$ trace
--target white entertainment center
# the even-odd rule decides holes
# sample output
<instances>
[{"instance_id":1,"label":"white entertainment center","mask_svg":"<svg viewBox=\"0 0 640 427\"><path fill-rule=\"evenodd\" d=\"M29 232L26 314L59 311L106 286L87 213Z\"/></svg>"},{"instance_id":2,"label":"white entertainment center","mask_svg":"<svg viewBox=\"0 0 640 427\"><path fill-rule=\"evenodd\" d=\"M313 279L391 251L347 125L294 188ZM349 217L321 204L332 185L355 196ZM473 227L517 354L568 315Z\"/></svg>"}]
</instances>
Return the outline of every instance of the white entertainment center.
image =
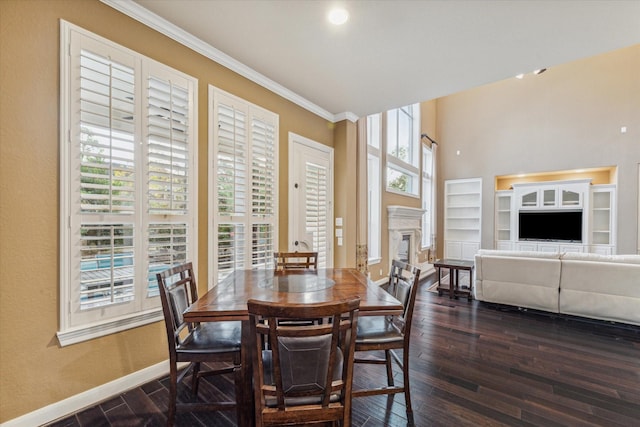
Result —
<instances>
[{"instance_id":1,"label":"white entertainment center","mask_svg":"<svg viewBox=\"0 0 640 427\"><path fill-rule=\"evenodd\" d=\"M608 255L616 253L615 231L616 225L616 186L612 184L591 185L591 179L521 183L511 185L513 190L503 190L495 192L495 249L506 250L552 252L588 252Z\"/></svg>"}]
</instances>

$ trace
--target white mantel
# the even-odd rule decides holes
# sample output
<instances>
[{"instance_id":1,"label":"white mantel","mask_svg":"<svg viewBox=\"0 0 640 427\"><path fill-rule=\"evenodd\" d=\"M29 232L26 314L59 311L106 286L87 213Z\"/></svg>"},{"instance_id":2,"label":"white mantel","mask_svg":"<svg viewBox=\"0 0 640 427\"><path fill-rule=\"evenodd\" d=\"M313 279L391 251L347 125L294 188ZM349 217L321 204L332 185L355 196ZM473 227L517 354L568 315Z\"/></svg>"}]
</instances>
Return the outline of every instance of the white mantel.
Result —
<instances>
[{"instance_id":1,"label":"white mantel","mask_svg":"<svg viewBox=\"0 0 640 427\"><path fill-rule=\"evenodd\" d=\"M410 235L409 259L409 263L418 267L427 272L426 266L419 265L418 260L419 249L421 244L422 230L422 220L425 210L418 208L393 205L387 207L388 213L389 249L390 262L394 259L398 258L398 254L403 235Z\"/></svg>"}]
</instances>

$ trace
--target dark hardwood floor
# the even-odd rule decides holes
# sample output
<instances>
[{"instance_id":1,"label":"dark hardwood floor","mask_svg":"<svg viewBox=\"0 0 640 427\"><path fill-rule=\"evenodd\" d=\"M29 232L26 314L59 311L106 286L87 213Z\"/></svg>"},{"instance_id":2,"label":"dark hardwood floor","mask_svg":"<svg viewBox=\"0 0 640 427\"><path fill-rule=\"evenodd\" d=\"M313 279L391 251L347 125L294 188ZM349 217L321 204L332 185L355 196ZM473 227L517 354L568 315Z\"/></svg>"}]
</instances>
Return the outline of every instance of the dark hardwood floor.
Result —
<instances>
[{"instance_id":1,"label":"dark hardwood floor","mask_svg":"<svg viewBox=\"0 0 640 427\"><path fill-rule=\"evenodd\" d=\"M507 309L464 299L452 300L426 291L434 278L430 278L420 287L415 308L411 347L411 386L415 426L640 426L640 328L550 315L538 312ZM56 422L50 426L162 426L166 424L167 378L161 378ZM357 427L392 426L407 425L403 394L394 397L378 396L358 398L353 400L353 425ZM176 426L235 426L235 413L179 413ZM368 384L382 384L385 380L384 367L356 365L353 388ZM203 379L199 395L204 398L232 393L231 378ZM181 399L189 399L190 393L187 385L181 388ZM397 381L402 382L402 375L397 371Z\"/></svg>"}]
</instances>

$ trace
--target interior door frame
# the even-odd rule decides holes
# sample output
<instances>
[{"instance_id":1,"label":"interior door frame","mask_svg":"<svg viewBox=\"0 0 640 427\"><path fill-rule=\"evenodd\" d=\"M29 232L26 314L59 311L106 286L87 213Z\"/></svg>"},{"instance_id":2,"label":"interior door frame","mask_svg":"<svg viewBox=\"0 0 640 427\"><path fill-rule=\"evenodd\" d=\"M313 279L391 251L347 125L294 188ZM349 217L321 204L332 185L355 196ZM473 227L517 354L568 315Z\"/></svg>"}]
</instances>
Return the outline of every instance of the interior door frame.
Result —
<instances>
[{"instance_id":1,"label":"interior door frame","mask_svg":"<svg viewBox=\"0 0 640 427\"><path fill-rule=\"evenodd\" d=\"M329 206L327 230L328 241L327 246L327 268L333 268L334 248L334 172L335 167L334 160L334 148L325 145L292 132L288 133L288 181L287 185L288 193L288 227L287 244L288 250L293 251L295 250L291 236L295 235L294 219L296 212L296 207L293 203L294 185L293 177L295 176L296 168L300 166L295 164L293 152L296 145L300 147L304 150L315 150L320 151L328 155L330 169L328 174L329 188Z\"/></svg>"}]
</instances>

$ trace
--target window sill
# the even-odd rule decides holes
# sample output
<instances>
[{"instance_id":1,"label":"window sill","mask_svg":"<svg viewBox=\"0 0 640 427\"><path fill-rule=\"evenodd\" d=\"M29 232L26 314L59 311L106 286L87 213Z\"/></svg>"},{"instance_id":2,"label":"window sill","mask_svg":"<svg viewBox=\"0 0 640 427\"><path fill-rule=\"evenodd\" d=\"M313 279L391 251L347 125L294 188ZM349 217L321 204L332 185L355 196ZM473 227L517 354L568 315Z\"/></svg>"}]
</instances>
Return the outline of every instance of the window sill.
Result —
<instances>
[{"instance_id":1,"label":"window sill","mask_svg":"<svg viewBox=\"0 0 640 427\"><path fill-rule=\"evenodd\" d=\"M381 262L381 258L370 258L372 259L368 259L368 265L375 265L380 263Z\"/></svg>"},{"instance_id":2,"label":"window sill","mask_svg":"<svg viewBox=\"0 0 640 427\"><path fill-rule=\"evenodd\" d=\"M58 331L57 336L61 347L63 347L119 332L163 320L162 310L159 308L143 312L141 312L127 317L123 317L102 323L68 329L64 331Z\"/></svg>"},{"instance_id":3,"label":"window sill","mask_svg":"<svg viewBox=\"0 0 640 427\"><path fill-rule=\"evenodd\" d=\"M417 194L415 194L394 189L390 187L386 187L386 192L400 195L414 198L418 199L421 197Z\"/></svg>"}]
</instances>

